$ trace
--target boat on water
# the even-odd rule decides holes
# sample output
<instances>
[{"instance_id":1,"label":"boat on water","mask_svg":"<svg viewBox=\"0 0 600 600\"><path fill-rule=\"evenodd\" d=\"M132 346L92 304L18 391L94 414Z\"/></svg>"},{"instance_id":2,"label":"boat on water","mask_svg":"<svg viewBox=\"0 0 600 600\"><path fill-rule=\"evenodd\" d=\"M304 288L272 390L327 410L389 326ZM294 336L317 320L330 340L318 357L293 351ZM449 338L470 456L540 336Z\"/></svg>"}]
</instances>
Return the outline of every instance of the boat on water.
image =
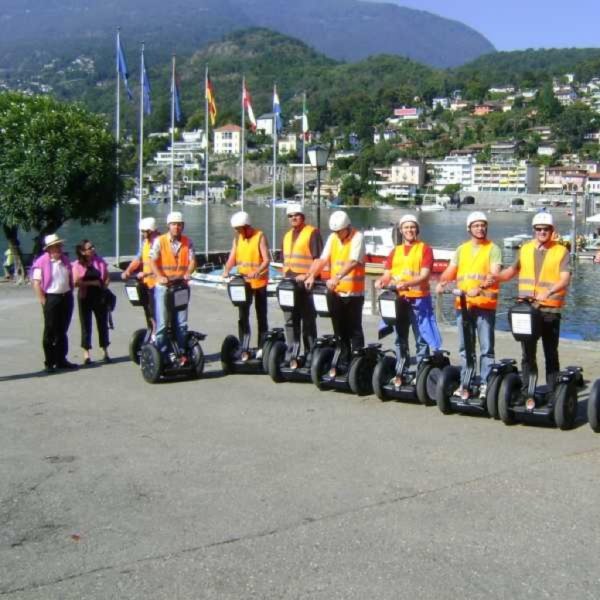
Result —
<instances>
[{"instance_id":1,"label":"boat on water","mask_svg":"<svg viewBox=\"0 0 600 600\"><path fill-rule=\"evenodd\" d=\"M197 271L192 274L191 285L196 285L225 290L227 287L227 281L222 278L223 267L219 267L207 272ZM271 264L269 268L269 279L267 287L267 291L268 295L275 295L277 286L282 278L281 268ZM234 267L229 274L233 275L237 274L237 268Z\"/></svg>"},{"instance_id":2,"label":"boat on water","mask_svg":"<svg viewBox=\"0 0 600 600\"><path fill-rule=\"evenodd\" d=\"M132 205L139 205L139 202L138 198L134 197L130 197L126 202L127 204Z\"/></svg>"},{"instance_id":3,"label":"boat on water","mask_svg":"<svg viewBox=\"0 0 600 600\"><path fill-rule=\"evenodd\" d=\"M507 237L503 239L503 247L506 248L513 249L520 248L522 244L531 239L531 234L518 234L518 235Z\"/></svg>"},{"instance_id":4,"label":"boat on water","mask_svg":"<svg viewBox=\"0 0 600 600\"><path fill-rule=\"evenodd\" d=\"M419 212L437 212L446 210L445 206L444 206L440 204L432 204L428 205L425 205L417 206L416 209Z\"/></svg>"}]
</instances>

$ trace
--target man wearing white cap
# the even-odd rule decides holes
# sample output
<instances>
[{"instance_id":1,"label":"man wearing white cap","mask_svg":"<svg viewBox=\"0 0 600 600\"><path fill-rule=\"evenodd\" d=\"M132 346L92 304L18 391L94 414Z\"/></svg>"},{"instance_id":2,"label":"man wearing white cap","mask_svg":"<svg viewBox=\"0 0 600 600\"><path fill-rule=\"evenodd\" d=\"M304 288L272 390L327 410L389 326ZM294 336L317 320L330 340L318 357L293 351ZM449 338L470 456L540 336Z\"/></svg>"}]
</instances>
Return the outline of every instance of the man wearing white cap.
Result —
<instances>
[{"instance_id":1,"label":"man wearing white cap","mask_svg":"<svg viewBox=\"0 0 600 600\"><path fill-rule=\"evenodd\" d=\"M73 310L73 279L70 261L63 251L64 240L54 233L46 236L44 240L44 253L34 263L32 269L32 280L35 293L42 306L44 320L43 347L45 358L45 369L47 373L52 373L57 369L74 369L78 367L67 360L68 346L68 339L67 332L71 321Z\"/></svg>"},{"instance_id":2,"label":"man wearing white cap","mask_svg":"<svg viewBox=\"0 0 600 600\"><path fill-rule=\"evenodd\" d=\"M502 281L507 281L518 275L518 296L522 298L533 298L539 307L541 314L540 334L544 351L546 372L546 384L553 390L560 367L558 349L559 343L561 313L571 278L568 249L552 239L555 233L553 214L541 211L534 216L532 223L535 238L522 246L515 262L501 272L498 279ZM526 389L531 369L536 368L537 338L530 340L523 345L522 368L522 381Z\"/></svg>"},{"instance_id":3,"label":"man wearing white cap","mask_svg":"<svg viewBox=\"0 0 600 600\"><path fill-rule=\"evenodd\" d=\"M365 246L363 234L354 228L347 213L340 210L330 214L329 226L332 232L319 259L315 260L304 283L308 289L312 288L316 276L320 274L326 265L330 266L330 277L325 284L332 293L330 299L330 310L332 323L335 335L339 338L343 349L342 361L349 364L352 351L364 347L364 334L362 324L362 310L364 303L365 279Z\"/></svg>"},{"instance_id":4,"label":"man wearing white cap","mask_svg":"<svg viewBox=\"0 0 600 600\"><path fill-rule=\"evenodd\" d=\"M282 245L283 251L283 273L285 277L293 278L299 283L303 283L306 278L314 260L320 256L323 246L319 230L314 226L306 224L304 210L300 204L288 204L286 213L291 226L284 236ZM291 312L287 313L286 328L286 335L290 344L302 337L305 352L310 353L317 337L316 314L313 302L304 285L298 287L295 305Z\"/></svg>"},{"instance_id":5,"label":"man wearing white cap","mask_svg":"<svg viewBox=\"0 0 600 600\"><path fill-rule=\"evenodd\" d=\"M139 229L143 237L143 242L142 249L121 275L122 280L126 280L135 273L138 280L142 282L145 293L141 299L146 317L152 324L154 332L156 328L154 294L155 278L151 263L150 254L151 249L154 242L161 233L157 230L156 219L153 217L147 217L140 220L139 225Z\"/></svg>"},{"instance_id":6,"label":"man wearing white cap","mask_svg":"<svg viewBox=\"0 0 600 600\"><path fill-rule=\"evenodd\" d=\"M375 282L376 287L381 289L393 284L399 296L403 297L410 305L410 322L416 342L416 356L418 362L430 354L430 350L436 351L441 348L441 338L433 310L429 282L433 265L433 252L430 246L419 240L419 223L416 216L407 213L400 220L398 226L403 239L389 255L384 265L384 275ZM410 357L408 340L409 330L409 323L396 323L396 359L405 358L408 366Z\"/></svg>"},{"instance_id":7,"label":"man wearing white cap","mask_svg":"<svg viewBox=\"0 0 600 600\"><path fill-rule=\"evenodd\" d=\"M165 299L167 287L170 281L181 280L189 281L196 266L194 249L191 239L183 235L184 220L181 212L171 212L167 217L168 232L159 236L154 240L150 252L150 261L155 279L155 290L154 294L156 325L156 338L158 347L164 354L167 344L165 333L167 328ZM180 348L185 348L185 339L187 331L187 321L188 313L187 309L177 311L176 339Z\"/></svg>"},{"instance_id":8,"label":"man wearing white cap","mask_svg":"<svg viewBox=\"0 0 600 600\"><path fill-rule=\"evenodd\" d=\"M250 217L246 211L240 211L231 216L231 226L236 232L228 259L223 271L223 277L228 278L230 270L237 266L238 273L244 277L250 286L255 308L258 330L258 346L257 358L262 357L262 348L268 328L267 307L267 290L270 260L268 243L263 232L252 227ZM238 326L241 340L249 327L249 319L250 305L239 306L239 319Z\"/></svg>"}]
</instances>

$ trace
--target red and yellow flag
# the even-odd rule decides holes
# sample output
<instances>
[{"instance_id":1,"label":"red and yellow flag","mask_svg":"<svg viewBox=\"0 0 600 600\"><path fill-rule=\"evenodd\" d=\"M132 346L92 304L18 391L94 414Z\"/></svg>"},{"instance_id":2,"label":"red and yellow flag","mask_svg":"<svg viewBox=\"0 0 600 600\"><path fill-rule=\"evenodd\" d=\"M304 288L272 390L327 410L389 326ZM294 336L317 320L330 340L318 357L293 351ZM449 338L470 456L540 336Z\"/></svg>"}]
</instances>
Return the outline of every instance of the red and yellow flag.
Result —
<instances>
[{"instance_id":1,"label":"red and yellow flag","mask_svg":"<svg viewBox=\"0 0 600 600\"><path fill-rule=\"evenodd\" d=\"M205 95L208 105L208 110L211 124L214 128L217 116L217 108L215 98L214 89L211 81L207 73L206 78Z\"/></svg>"}]
</instances>

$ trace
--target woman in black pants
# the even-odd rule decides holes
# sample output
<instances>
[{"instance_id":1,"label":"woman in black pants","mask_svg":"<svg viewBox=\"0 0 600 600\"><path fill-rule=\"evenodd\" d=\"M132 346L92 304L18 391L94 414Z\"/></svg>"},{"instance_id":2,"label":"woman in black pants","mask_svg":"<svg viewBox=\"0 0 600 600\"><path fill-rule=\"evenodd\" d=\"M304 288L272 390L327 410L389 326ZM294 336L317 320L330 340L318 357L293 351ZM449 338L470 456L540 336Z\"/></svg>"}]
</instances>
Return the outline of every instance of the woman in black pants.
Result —
<instances>
[{"instance_id":1,"label":"woman in black pants","mask_svg":"<svg viewBox=\"0 0 600 600\"><path fill-rule=\"evenodd\" d=\"M77 260L73 262L73 277L74 285L78 290L78 304L81 329L81 346L84 352L84 366L92 363L90 355L92 330L92 313L94 314L98 331L99 345L103 350L103 361L107 364L110 360L107 350L109 344L108 321L108 313L104 297L104 291L108 285L109 279L107 264L102 258L96 255L93 243L85 239L76 246Z\"/></svg>"}]
</instances>

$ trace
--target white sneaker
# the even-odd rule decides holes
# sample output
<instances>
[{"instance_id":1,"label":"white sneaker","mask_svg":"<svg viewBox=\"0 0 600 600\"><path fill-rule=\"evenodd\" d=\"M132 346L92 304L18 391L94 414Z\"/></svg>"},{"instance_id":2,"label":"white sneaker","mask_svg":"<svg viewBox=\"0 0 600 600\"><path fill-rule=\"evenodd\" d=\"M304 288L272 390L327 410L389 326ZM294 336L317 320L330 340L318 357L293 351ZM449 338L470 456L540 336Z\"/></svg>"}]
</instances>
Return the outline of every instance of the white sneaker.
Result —
<instances>
[{"instance_id":1,"label":"white sneaker","mask_svg":"<svg viewBox=\"0 0 600 600\"><path fill-rule=\"evenodd\" d=\"M487 384L482 384L479 389L479 398L481 399L485 399L487 395Z\"/></svg>"},{"instance_id":2,"label":"white sneaker","mask_svg":"<svg viewBox=\"0 0 600 600\"><path fill-rule=\"evenodd\" d=\"M263 351L262 349L258 349L255 356L256 359L261 359L263 355Z\"/></svg>"}]
</instances>

